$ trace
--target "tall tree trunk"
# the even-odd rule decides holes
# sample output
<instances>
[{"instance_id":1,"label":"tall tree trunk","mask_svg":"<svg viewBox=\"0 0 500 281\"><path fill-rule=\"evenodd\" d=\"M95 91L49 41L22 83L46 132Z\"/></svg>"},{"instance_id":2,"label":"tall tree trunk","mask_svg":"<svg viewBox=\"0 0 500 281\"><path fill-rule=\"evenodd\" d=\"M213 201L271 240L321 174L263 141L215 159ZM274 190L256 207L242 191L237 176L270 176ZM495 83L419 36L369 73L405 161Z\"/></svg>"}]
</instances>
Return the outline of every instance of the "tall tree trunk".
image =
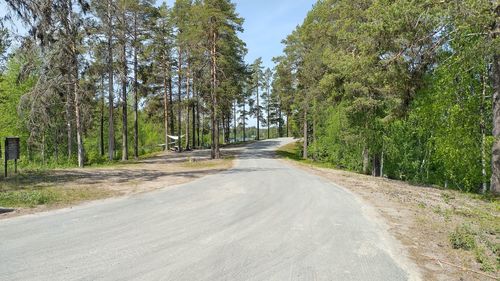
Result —
<instances>
[{"instance_id":1,"label":"tall tree trunk","mask_svg":"<svg viewBox=\"0 0 500 281\"><path fill-rule=\"evenodd\" d=\"M484 194L487 190L488 187L486 167L486 126L485 113L486 91L486 86L487 88L486 82L485 75L481 75L480 81L482 86L480 108L479 106L480 121L479 125L481 134L481 143L480 147L481 163L482 187L481 185L480 193ZM472 81L470 86L471 96L475 96L475 91L474 82ZM472 80L474 80L474 75L471 76Z\"/></svg>"},{"instance_id":2,"label":"tall tree trunk","mask_svg":"<svg viewBox=\"0 0 500 281\"><path fill-rule=\"evenodd\" d=\"M178 125L178 149L180 153L182 150L182 49L180 46L178 49L178 115L178 121L177 119Z\"/></svg>"},{"instance_id":3,"label":"tall tree trunk","mask_svg":"<svg viewBox=\"0 0 500 281\"><path fill-rule=\"evenodd\" d=\"M496 49L495 51L492 62L493 66L493 70L492 73L494 93L493 94L493 133L494 141L492 155L492 173L490 191L495 194L500 194L500 55ZM500 5L496 5L494 11L497 17L496 23L495 24L492 31L492 38L493 40L497 39L498 35L498 31L500 28L500 22L498 18L500 15Z\"/></svg>"},{"instance_id":4,"label":"tall tree trunk","mask_svg":"<svg viewBox=\"0 0 500 281\"><path fill-rule=\"evenodd\" d=\"M68 0L68 20L70 24L71 28L70 32L71 36L71 40L70 44L71 48L71 65L73 73L72 85L74 93L73 92L74 98L75 120L76 125L77 145L77 150L78 166L83 169L84 165L84 161L85 155L84 156L83 135L83 129L81 117L80 99L79 82L79 75L78 52L77 43L78 31L76 25L73 20L72 0Z\"/></svg>"},{"instance_id":5,"label":"tall tree trunk","mask_svg":"<svg viewBox=\"0 0 500 281\"><path fill-rule=\"evenodd\" d=\"M201 121L202 119L201 124L201 145L204 149L205 147L205 138L204 140L205 136L205 112L202 112Z\"/></svg>"},{"instance_id":6,"label":"tall tree trunk","mask_svg":"<svg viewBox=\"0 0 500 281\"><path fill-rule=\"evenodd\" d=\"M138 49L138 42L137 11L134 14L134 157L137 161L139 154L139 137L138 114L138 74L137 76L138 70L138 52L137 47Z\"/></svg>"},{"instance_id":7,"label":"tall tree trunk","mask_svg":"<svg viewBox=\"0 0 500 281\"><path fill-rule=\"evenodd\" d=\"M57 145L59 142L59 127L57 124L56 126L54 138L54 154L55 162L58 163L59 161L59 146Z\"/></svg>"},{"instance_id":8,"label":"tall tree trunk","mask_svg":"<svg viewBox=\"0 0 500 281\"><path fill-rule=\"evenodd\" d=\"M105 152L104 145L104 118L105 102L105 98L104 79L104 74L102 74L101 77L101 90L100 119L100 156L103 157Z\"/></svg>"},{"instance_id":9,"label":"tall tree trunk","mask_svg":"<svg viewBox=\"0 0 500 281\"><path fill-rule=\"evenodd\" d=\"M236 144L237 140L237 118L236 113L237 109L236 104L236 100L234 100L233 103L233 112L234 128L234 141Z\"/></svg>"},{"instance_id":10,"label":"tall tree trunk","mask_svg":"<svg viewBox=\"0 0 500 281\"><path fill-rule=\"evenodd\" d=\"M278 108L278 123L279 121L278 125L279 137L282 138L283 136L283 126L282 113L281 108Z\"/></svg>"},{"instance_id":11,"label":"tall tree trunk","mask_svg":"<svg viewBox=\"0 0 500 281\"><path fill-rule=\"evenodd\" d=\"M45 132L42 132L42 138L41 151L42 165L45 165L46 163L45 151L46 149L45 150L46 145L45 136Z\"/></svg>"},{"instance_id":12,"label":"tall tree trunk","mask_svg":"<svg viewBox=\"0 0 500 281\"><path fill-rule=\"evenodd\" d=\"M84 158L83 135L83 131L81 118L80 99L78 73L78 64L76 56L76 47L75 49L75 56L74 60L75 60L74 64L75 68L74 72L75 72L74 84L75 112L76 125L77 141L78 166L83 169L84 165Z\"/></svg>"},{"instance_id":13,"label":"tall tree trunk","mask_svg":"<svg viewBox=\"0 0 500 281\"><path fill-rule=\"evenodd\" d=\"M168 67L166 61L167 61L164 57L163 74L163 85L164 89L163 106L164 120L165 146L166 150L170 150L169 126L169 97L172 94L168 91L172 89L169 86L169 80Z\"/></svg>"},{"instance_id":14,"label":"tall tree trunk","mask_svg":"<svg viewBox=\"0 0 500 281\"><path fill-rule=\"evenodd\" d=\"M113 160L115 152L115 143L114 120L114 84L113 77L114 79L113 66L113 40L112 11L113 7L112 0L108 0L107 15L108 23L108 29L107 40L108 38L107 46L108 56L107 60L108 72L108 97L109 115L108 122L109 120L108 133L108 156L109 160Z\"/></svg>"},{"instance_id":15,"label":"tall tree trunk","mask_svg":"<svg viewBox=\"0 0 500 281\"><path fill-rule=\"evenodd\" d=\"M168 102L169 112L168 117L169 115L169 129L170 127L169 133L174 135L175 131L175 120L173 106L173 98L174 92L173 94L172 75L171 77L172 70L169 65L168 70L168 90L169 98Z\"/></svg>"},{"instance_id":16,"label":"tall tree trunk","mask_svg":"<svg viewBox=\"0 0 500 281\"><path fill-rule=\"evenodd\" d=\"M190 151L190 89L190 68L189 61L187 62L186 75L186 103L187 101L186 108L186 150ZM189 57L189 52L187 52L187 56Z\"/></svg>"},{"instance_id":17,"label":"tall tree trunk","mask_svg":"<svg viewBox=\"0 0 500 281\"><path fill-rule=\"evenodd\" d=\"M369 166L370 160L368 147L367 149L366 144L363 150L362 156L363 160L363 174L368 175L369 175L370 165Z\"/></svg>"},{"instance_id":18,"label":"tall tree trunk","mask_svg":"<svg viewBox=\"0 0 500 281\"><path fill-rule=\"evenodd\" d=\"M288 139L289 135L289 118L290 114L288 111L286 118L286 136Z\"/></svg>"},{"instance_id":19,"label":"tall tree trunk","mask_svg":"<svg viewBox=\"0 0 500 281\"><path fill-rule=\"evenodd\" d=\"M269 86L267 89L267 94L266 92L267 98L267 139L270 139L270 107L270 101Z\"/></svg>"},{"instance_id":20,"label":"tall tree trunk","mask_svg":"<svg viewBox=\"0 0 500 281\"><path fill-rule=\"evenodd\" d=\"M490 190L496 194L500 193L500 55L494 55L493 62L493 79L494 83L493 106L493 137L495 138L493 146L492 159L492 170L491 185Z\"/></svg>"},{"instance_id":21,"label":"tall tree trunk","mask_svg":"<svg viewBox=\"0 0 500 281\"><path fill-rule=\"evenodd\" d=\"M128 160L128 119L127 84L127 80L128 70L127 66L126 43L127 42L126 35L126 24L127 18L126 20L125 6L122 15L122 25L123 23L122 32L122 39L121 37L122 43L122 82L121 80L122 87L122 161Z\"/></svg>"},{"instance_id":22,"label":"tall tree trunk","mask_svg":"<svg viewBox=\"0 0 500 281\"><path fill-rule=\"evenodd\" d=\"M72 113L71 115L72 107L72 92L70 87L67 88L68 92L66 100L65 112L66 118L66 123L67 141L67 145L68 161L70 161L73 153L73 148L72 143L73 145L72 130ZM68 78L71 79L70 74L68 74Z\"/></svg>"},{"instance_id":23,"label":"tall tree trunk","mask_svg":"<svg viewBox=\"0 0 500 281\"><path fill-rule=\"evenodd\" d=\"M225 122L226 124L225 116L223 115L221 116L222 122L222 126L223 144L227 143L226 142L226 127Z\"/></svg>"},{"instance_id":24,"label":"tall tree trunk","mask_svg":"<svg viewBox=\"0 0 500 281\"><path fill-rule=\"evenodd\" d=\"M303 157L304 159L308 159L308 116L307 107L304 111L303 132L303 138L304 136L303 145Z\"/></svg>"},{"instance_id":25,"label":"tall tree trunk","mask_svg":"<svg viewBox=\"0 0 500 281\"><path fill-rule=\"evenodd\" d=\"M372 160L373 162L372 172L372 176L377 177L381 176L380 175L381 167L381 159L380 155L376 154L376 156L375 154Z\"/></svg>"},{"instance_id":26,"label":"tall tree trunk","mask_svg":"<svg viewBox=\"0 0 500 281\"><path fill-rule=\"evenodd\" d=\"M201 144L200 139L200 104L200 93L198 93L197 96L196 108L197 120L197 145L199 148Z\"/></svg>"},{"instance_id":27,"label":"tall tree trunk","mask_svg":"<svg viewBox=\"0 0 500 281\"><path fill-rule=\"evenodd\" d=\"M193 97L191 105L192 115L192 144L193 148L196 147L196 112L197 94L197 90L195 86L195 77L193 74Z\"/></svg>"},{"instance_id":28,"label":"tall tree trunk","mask_svg":"<svg viewBox=\"0 0 500 281\"><path fill-rule=\"evenodd\" d=\"M242 123L243 138L243 142L246 142L246 104L244 100L243 104Z\"/></svg>"},{"instance_id":29,"label":"tall tree trunk","mask_svg":"<svg viewBox=\"0 0 500 281\"><path fill-rule=\"evenodd\" d=\"M260 140L260 110L259 95L260 97L259 91L259 87L257 83L257 92L256 96L257 110L257 135L256 140Z\"/></svg>"},{"instance_id":30,"label":"tall tree trunk","mask_svg":"<svg viewBox=\"0 0 500 281\"><path fill-rule=\"evenodd\" d=\"M217 39L217 35L215 31L212 31L212 37L211 56L212 60L211 71L212 79L211 77L212 83L211 91L212 101L211 119L212 125L212 149L211 153L212 159L220 159L219 134L219 126L218 105L217 90L218 86L217 75L217 49L216 45Z\"/></svg>"},{"instance_id":31,"label":"tall tree trunk","mask_svg":"<svg viewBox=\"0 0 500 281\"><path fill-rule=\"evenodd\" d=\"M382 148L382 150L380 162L380 177L384 177L384 165L385 157L384 148Z\"/></svg>"}]
</instances>

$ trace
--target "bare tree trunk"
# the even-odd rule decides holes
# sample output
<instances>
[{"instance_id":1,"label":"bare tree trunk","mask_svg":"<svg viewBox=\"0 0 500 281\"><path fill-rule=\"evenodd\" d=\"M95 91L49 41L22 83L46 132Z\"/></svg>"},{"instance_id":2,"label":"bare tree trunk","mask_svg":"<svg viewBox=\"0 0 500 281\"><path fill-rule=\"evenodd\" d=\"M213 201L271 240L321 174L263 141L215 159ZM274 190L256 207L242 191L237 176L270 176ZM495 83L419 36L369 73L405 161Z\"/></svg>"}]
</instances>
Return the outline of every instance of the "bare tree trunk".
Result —
<instances>
[{"instance_id":1,"label":"bare tree trunk","mask_svg":"<svg viewBox=\"0 0 500 281\"><path fill-rule=\"evenodd\" d=\"M72 113L71 115L72 107L72 97L71 90L68 86L68 92L66 100L66 109L65 107L66 120L67 142L68 161L70 161L73 153L72 145L73 141L72 134ZM69 73L68 75L69 79L71 79Z\"/></svg>"},{"instance_id":2,"label":"bare tree trunk","mask_svg":"<svg viewBox=\"0 0 500 281\"><path fill-rule=\"evenodd\" d=\"M227 143L226 142L226 128L225 124L226 122L225 117L226 116L222 115L222 130L223 140L223 144Z\"/></svg>"},{"instance_id":3,"label":"bare tree trunk","mask_svg":"<svg viewBox=\"0 0 500 281\"><path fill-rule=\"evenodd\" d=\"M242 119L243 117L242 124L243 138L243 142L246 142L246 103L244 100L243 104L243 108Z\"/></svg>"},{"instance_id":4,"label":"bare tree trunk","mask_svg":"<svg viewBox=\"0 0 500 281\"><path fill-rule=\"evenodd\" d=\"M376 156L375 154L372 160L373 164L372 171L372 176L377 177L381 176L380 175L381 167L381 159L380 155L377 154Z\"/></svg>"},{"instance_id":5,"label":"bare tree trunk","mask_svg":"<svg viewBox=\"0 0 500 281\"><path fill-rule=\"evenodd\" d=\"M178 121L177 119L178 125L178 147L180 153L182 150L182 98L182 50L180 46L178 49Z\"/></svg>"},{"instance_id":6,"label":"bare tree trunk","mask_svg":"<svg viewBox=\"0 0 500 281\"><path fill-rule=\"evenodd\" d=\"M172 71L170 67L168 67L168 88L169 98L168 102L169 112L168 116L170 129L169 131L172 135L175 131L175 125L173 105L173 92L172 81L172 77L171 75Z\"/></svg>"},{"instance_id":7,"label":"bare tree trunk","mask_svg":"<svg viewBox=\"0 0 500 281\"><path fill-rule=\"evenodd\" d=\"M115 150L114 117L114 98L113 65L113 37L112 14L112 0L108 0L107 14L108 22L108 32L107 36L108 42L107 41L108 55L107 61L108 71L108 101L109 111L108 142L108 157L110 161L114 159Z\"/></svg>"},{"instance_id":8,"label":"bare tree trunk","mask_svg":"<svg viewBox=\"0 0 500 281\"><path fill-rule=\"evenodd\" d=\"M196 112L197 118L197 145L199 148L201 144L200 139L200 101L199 99L200 93L197 94Z\"/></svg>"},{"instance_id":9,"label":"bare tree trunk","mask_svg":"<svg viewBox=\"0 0 500 281\"><path fill-rule=\"evenodd\" d=\"M380 177L384 177L384 159L385 155L383 154L385 154L383 148L382 150L380 162Z\"/></svg>"},{"instance_id":10,"label":"bare tree trunk","mask_svg":"<svg viewBox=\"0 0 500 281\"><path fill-rule=\"evenodd\" d=\"M84 163L85 154L84 156L83 137L83 129L81 117L80 99L79 82L79 70L78 59L77 38L77 34L76 25L73 21L72 1L68 0L69 6L69 11L68 18L72 28L71 33L71 52L72 60L71 65L73 73L72 85L74 93L74 103L76 127L77 141L77 148L78 166L83 169Z\"/></svg>"},{"instance_id":11,"label":"bare tree trunk","mask_svg":"<svg viewBox=\"0 0 500 281\"><path fill-rule=\"evenodd\" d=\"M237 120L236 111L237 109L236 104L236 100L234 100L233 103L233 112L234 128L234 141L236 144L237 140Z\"/></svg>"},{"instance_id":12,"label":"bare tree trunk","mask_svg":"<svg viewBox=\"0 0 500 281\"><path fill-rule=\"evenodd\" d=\"M137 51L138 45L138 41L137 12L135 12L134 15L134 53L134 158L137 160L139 156L139 137L138 114L138 74L137 76L138 68L138 56Z\"/></svg>"},{"instance_id":13,"label":"bare tree trunk","mask_svg":"<svg viewBox=\"0 0 500 281\"><path fill-rule=\"evenodd\" d=\"M287 118L286 123L286 136L288 139L289 135L289 117L290 113L288 111L286 118Z\"/></svg>"},{"instance_id":14,"label":"bare tree trunk","mask_svg":"<svg viewBox=\"0 0 500 281\"><path fill-rule=\"evenodd\" d=\"M187 101L186 110L186 150L190 151L190 89L190 67L189 62L187 62L186 75L186 103ZM187 53L187 56L189 56L189 53Z\"/></svg>"},{"instance_id":15,"label":"bare tree trunk","mask_svg":"<svg viewBox=\"0 0 500 281\"><path fill-rule=\"evenodd\" d=\"M78 82L78 64L79 63L75 62L75 74L74 87L75 109L76 127L77 139L78 161L78 166L81 168L85 167L84 166L84 158L83 135L83 131L81 121L80 102L80 98ZM76 57L75 60L76 62Z\"/></svg>"},{"instance_id":16,"label":"bare tree trunk","mask_svg":"<svg viewBox=\"0 0 500 281\"><path fill-rule=\"evenodd\" d=\"M166 150L170 149L169 128L169 96L171 96L171 93L169 93L169 89L171 90L171 88L169 88L169 82L168 76L169 74L167 73L168 69L167 65L163 65L163 79L164 95L163 99L164 121L165 143ZM164 63L167 61L164 57Z\"/></svg>"},{"instance_id":17,"label":"bare tree trunk","mask_svg":"<svg viewBox=\"0 0 500 281\"><path fill-rule=\"evenodd\" d=\"M202 147L205 147L205 139L204 141L205 134L205 130L204 132L205 126L205 114L206 113L202 112L201 121L202 119L201 124L201 143Z\"/></svg>"},{"instance_id":18,"label":"bare tree trunk","mask_svg":"<svg viewBox=\"0 0 500 281\"><path fill-rule=\"evenodd\" d=\"M493 57L493 69L492 73L494 93L493 96L493 137L495 138L493 146L492 159L492 173L490 191L495 194L500 194L500 56L495 49L495 53ZM492 33L492 38L493 40L497 39L498 35L498 31L500 28L500 23L498 19L500 12L500 6L496 4L495 8L495 12L497 16L497 20L493 28Z\"/></svg>"},{"instance_id":19,"label":"bare tree trunk","mask_svg":"<svg viewBox=\"0 0 500 281\"><path fill-rule=\"evenodd\" d=\"M494 141L492 155L492 173L490 191L495 194L500 194L500 55L495 51L492 62L493 66L492 76L493 80L493 86L494 90L493 97L493 133ZM498 19L496 23L495 22L494 30L492 30L492 39L495 40L498 35L496 34L500 28L500 23ZM498 18L500 13L499 5L495 5L495 12Z\"/></svg>"},{"instance_id":20,"label":"bare tree trunk","mask_svg":"<svg viewBox=\"0 0 500 281\"><path fill-rule=\"evenodd\" d=\"M278 123L279 121L278 125L279 137L282 138L283 136L283 126L282 113L281 108L278 108Z\"/></svg>"},{"instance_id":21,"label":"bare tree trunk","mask_svg":"<svg viewBox=\"0 0 500 281\"><path fill-rule=\"evenodd\" d=\"M260 140L260 112L259 93L259 87L257 83L257 93L256 97L257 109L257 135L256 140Z\"/></svg>"},{"instance_id":22,"label":"bare tree trunk","mask_svg":"<svg viewBox=\"0 0 500 281\"><path fill-rule=\"evenodd\" d=\"M303 145L303 159L308 159L308 118L307 114L308 116L307 107L304 111L303 132L303 138L304 136Z\"/></svg>"},{"instance_id":23,"label":"bare tree trunk","mask_svg":"<svg viewBox=\"0 0 500 281\"><path fill-rule=\"evenodd\" d=\"M127 92L127 80L128 70L127 66L126 43L126 28L125 26L127 21L125 11L125 7L123 7L124 10L122 14L122 39L121 37L122 43L122 82L121 80L122 88L122 161L128 160L128 115Z\"/></svg>"},{"instance_id":24,"label":"bare tree trunk","mask_svg":"<svg viewBox=\"0 0 500 281\"><path fill-rule=\"evenodd\" d=\"M59 127L57 124L56 126L54 138L55 143L54 148L54 157L57 164L59 161L59 146L57 145L59 142Z\"/></svg>"},{"instance_id":25,"label":"bare tree trunk","mask_svg":"<svg viewBox=\"0 0 500 281\"><path fill-rule=\"evenodd\" d=\"M211 75L212 73L212 85L211 89L212 99L212 110L211 114L212 130L212 151L211 153L212 159L220 159L219 134L219 126L218 105L217 90L218 86L217 75L217 49L216 45L217 39L217 35L215 31L212 31L212 44L211 48L212 66Z\"/></svg>"},{"instance_id":26,"label":"bare tree trunk","mask_svg":"<svg viewBox=\"0 0 500 281\"><path fill-rule=\"evenodd\" d=\"M493 106L493 137L495 138L493 147L492 158L492 172L491 185L490 190L496 194L500 193L500 55L495 55L493 61L493 79L494 83Z\"/></svg>"},{"instance_id":27,"label":"bare tree trunk","mask_svg":"<svg viewBox=\"0 0 500 281\"><path fill-rule=\"evenodd\" d=\"M196 112L197 94L196 90L197 92L195 81L195 75L193 75L193 97L191 105L192 109L192 145L194 149L197 145L196 144Z\"/></svg>"},{"instance_id":28,"label":"bare tree trunk","mask_svg":"<svg viewBox=\"0 0 500 281\"><path fill-rule=\"evenodd\" d=\"M104 74L102 74L101 77L101 96L100 115L100 157L104 156L104 118L105 102L105 98L104 79Z\"/></svg>"},{"instance_id":29,"label":"bare tree trunk","mask_svg":"<svg viewBox=\"0 0 500 281\"><path fill-rule=\"evenodd\" d=\"M41 143L42 148L41 151L42 165L45 165L46 164L45 149L46 145L45 136L45 132L43 132L42 135L42 145Z\"/></svg>"},{"instance_id":30,"label":"bare tree trunk","mask_svg":"<svg viewBox=\"0 0 500 281\"><path fill-rule=\"evenodd\" d=\"M363 158L363 174L368 175L369 175L369 166L370 161L369 152L368 148L365 146L363 150L362 156Z\"/></svg>"},{"instance_id":31,"label":"bare tree trunk","mask_svg":"<svg viewBox=\"0 0 500 281\"><path fill-rule=\"evenodd\" d=\"M267 139L270 139L270 115L269 117L270 111L270 98L269 87L267 87L267 94L266 92L267 98Z\"/></svg>"}]
</instances>

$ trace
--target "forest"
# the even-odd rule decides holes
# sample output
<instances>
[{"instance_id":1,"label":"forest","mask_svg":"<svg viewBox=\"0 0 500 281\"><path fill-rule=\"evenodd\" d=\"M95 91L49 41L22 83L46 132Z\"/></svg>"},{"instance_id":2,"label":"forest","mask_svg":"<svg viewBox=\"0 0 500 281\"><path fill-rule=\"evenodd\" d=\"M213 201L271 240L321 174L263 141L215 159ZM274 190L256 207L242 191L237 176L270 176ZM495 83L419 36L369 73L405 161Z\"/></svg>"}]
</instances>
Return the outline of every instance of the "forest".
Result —
<instances>
[{"instance_id":1,"label":"forest","mask_svg":"<svg viewBox=\"0 0 500 281\"><path fill-rule=\"evenodd\" d=\"M371 175L473 192L499 192L500 129L499 98L500 77L498 36L500 7L497 1L483 0L425 0L419 1L397 0L320 0L311 10L304 21L284 41L284 55L275 58L276 66L273 88L282 98L282 109L289 117L294 136L303 136L302 157L328 163L340 168Z\"/></svg>"},{"instance_id":2,"label":"forest","mask_svg":"<svg viewBox=\"0 0 500 281\"><path fill-rule=\"evenodd\" d=\"M6 0L10 12L2 21L1 37L2 71L0 86L0 136L20 136L27 165L47 167L61 165L80 166L117 160L126 160L163 149L187 150L211 147L213 159L220 158L220 144L262 137L277 136L283 125L276 96L271 96L271 69L264 70L261 58L250 65L245 64L246 45L240 38L243 20L236 11L235 4L225 0L201 1L177 0L171 8L165 3L158 5L154 0L38 1ZM20 21L29 31L27 36L15 35L8 27L12 21ZM248 120L254 116L257 120L257 128L248 128Z\"/></svg>"},{"instance_id":3,"label":"forest","mask_svg":"<svg viewBox=\"0 0 500 281\"><path fill-rule=\"evenodd\" d=\"M318 0L304 20L283 42L283 54L274 58L275 69L264 68L262 58L245 64L246 45L241 38L244 19L238 15L236 5L228 0L176 0L172 7L149 0L4 0L10 11L0 24L0 136L21 136L23 164L47 167L62 165L81 166L139 157L161 149L182 151L210 147L213 160L221 157L220 148L222 144L258 139L292 136L302 139L301 157L365 174L480 193L500 192L500 67L499 58L500 4L490 0ZM20 21L29 31L22 37L9 28L9 21ZM248 124L255 119L256 128Z\"/></svg>"}]
</instances>

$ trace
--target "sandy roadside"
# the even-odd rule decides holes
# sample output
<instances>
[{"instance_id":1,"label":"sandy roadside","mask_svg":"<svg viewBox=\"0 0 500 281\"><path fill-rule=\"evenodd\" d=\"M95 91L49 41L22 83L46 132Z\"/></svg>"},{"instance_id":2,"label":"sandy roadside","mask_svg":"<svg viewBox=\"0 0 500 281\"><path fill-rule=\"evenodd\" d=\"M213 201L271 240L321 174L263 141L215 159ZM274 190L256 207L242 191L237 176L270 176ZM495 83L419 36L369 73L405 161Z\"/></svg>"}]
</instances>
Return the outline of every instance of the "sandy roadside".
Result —
<instances>
[{"instance_id":1,"label":"sandy roadside","mask_svg":"<svg viewBox=\"0 0 500 281\"><path fill-rule=\"evenodd\" d=\"M457 192L411 185L403 182L367 176L349 172L317 167L291 160L281 160L314 174L323 177L355 194L364 202L372 206L382 217L389 227L388 231L403 244L413 261L420 267L424 280L498 280L498 272L485 272L481 270L480 266L473 252L453 249L449 241L449 231L465 220L458 215L453 215L463 210L486 208L486 203L480 200L472 200ZM491 210L497 218L499 214L499 210ZM436 210L454 210L454 212L442 212ZM498 237L490 237L494 241L498 242ZM443 200L443 198L454 198L451 200Z\"/></svg>"}]
</instances>

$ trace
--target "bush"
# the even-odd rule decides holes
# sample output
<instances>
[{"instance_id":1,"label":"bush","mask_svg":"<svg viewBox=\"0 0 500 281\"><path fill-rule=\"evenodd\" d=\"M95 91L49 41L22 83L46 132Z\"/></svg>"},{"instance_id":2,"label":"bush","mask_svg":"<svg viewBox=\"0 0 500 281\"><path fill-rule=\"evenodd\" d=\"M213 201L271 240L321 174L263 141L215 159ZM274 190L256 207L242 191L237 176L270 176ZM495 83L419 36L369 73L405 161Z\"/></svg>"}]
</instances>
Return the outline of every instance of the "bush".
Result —
<instances>
[{"instance_id":1,"label":"bush","mask_svg":"<svg viewBox=\"0 0 500 281\"><path fill-rule=\"evenodd\" d=\"M475 233L474 233L469 225L463 224L465 225L459 226L457 227L449 236L452 247L455 249L471 250L476 248Z\"/></svg>"},{"instance_id":2,"label":"bush","mask_svg":"<svg viewBox=\"0 0 500 281\"><path fill-rule=\"evenodd\" d=\"M494 262L492 262L486 253L484 248L482 247L477 247L475 251L476 259L481 265L481 270L485 271L486 272L492 272L496 269L495 268Z\"/></svg>"}]
</instances>

